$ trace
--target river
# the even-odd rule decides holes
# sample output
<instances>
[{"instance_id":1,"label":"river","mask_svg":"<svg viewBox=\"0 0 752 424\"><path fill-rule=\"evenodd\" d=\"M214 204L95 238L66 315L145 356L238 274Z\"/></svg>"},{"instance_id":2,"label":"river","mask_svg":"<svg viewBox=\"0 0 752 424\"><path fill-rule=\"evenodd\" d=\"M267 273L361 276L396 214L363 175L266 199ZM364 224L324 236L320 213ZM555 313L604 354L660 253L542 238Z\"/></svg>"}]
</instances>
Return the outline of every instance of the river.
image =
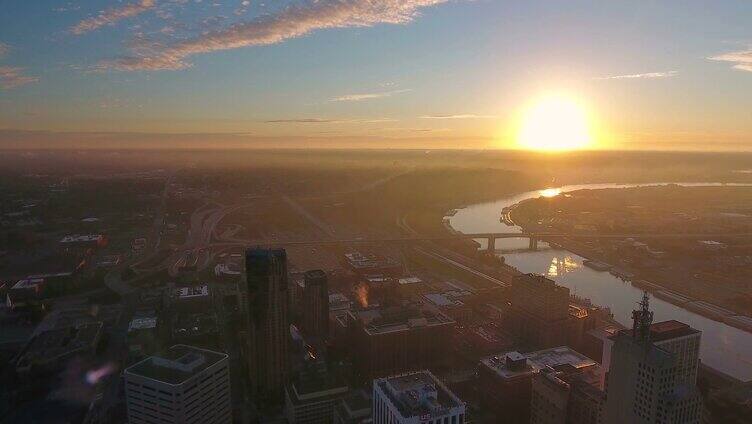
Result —
<instances>
[{"instance_id":1,"label":"river","mask_svg":"<svg viewBox=\"0 0 752 424\"><path fill-rule=\"evenodd\" d=\"M525 251L528 245L527 239L498 239L495 248L508 252L503 253L506 263L524 272L532 272L545 275L571 290L573 294L590 299L594 304L610 307L616 321L631 328L631 311L636 307L643 291L606 272L599 272L583 266L584 258L566 250L547 248L544 243L539 243L543 250ZM700 357L704 363L722 372L745 381L752 380L752 334L702 316L652 296L650 304L655 316L655 322L673 319L686 323L702 332ZM503 232L520 231L520 227L509 227L499 221L500 213L504 207L511 206L524 200L541 196L552 196L571 191L585 189L621 188L662 184L595 184L573 185L543 190L530 191L492 202L472 205L459 210L449 220L451 228L464 233ZM714 183L678 183L683 186L722 186ZM477 240L485 245L486 241Z\"/></svg>"}]
</instances>

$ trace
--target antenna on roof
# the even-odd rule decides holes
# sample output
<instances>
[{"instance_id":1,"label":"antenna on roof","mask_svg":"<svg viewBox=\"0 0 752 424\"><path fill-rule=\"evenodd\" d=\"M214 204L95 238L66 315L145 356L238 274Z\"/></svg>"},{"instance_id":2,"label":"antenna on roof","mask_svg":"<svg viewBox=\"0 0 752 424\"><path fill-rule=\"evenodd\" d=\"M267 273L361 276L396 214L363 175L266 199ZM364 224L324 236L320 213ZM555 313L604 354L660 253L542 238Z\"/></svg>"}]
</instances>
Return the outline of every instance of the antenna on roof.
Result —
<instances>
[{"instance_id":1,"label":"antenna on roof","mask_svg":"<svg viewBox=\"0 0 752 424\"><path fill-rule=\"evenodd\" d=\"M643 291L643 295L641 301L639 302L640 308L639 310L633 310L632 314L633 322L633 327L632 331L634 339L639 339L648 343L650 334L650 329L653 319L653 312L649 310L649 295L647 291Z\"/></svg>"}]
</instances>

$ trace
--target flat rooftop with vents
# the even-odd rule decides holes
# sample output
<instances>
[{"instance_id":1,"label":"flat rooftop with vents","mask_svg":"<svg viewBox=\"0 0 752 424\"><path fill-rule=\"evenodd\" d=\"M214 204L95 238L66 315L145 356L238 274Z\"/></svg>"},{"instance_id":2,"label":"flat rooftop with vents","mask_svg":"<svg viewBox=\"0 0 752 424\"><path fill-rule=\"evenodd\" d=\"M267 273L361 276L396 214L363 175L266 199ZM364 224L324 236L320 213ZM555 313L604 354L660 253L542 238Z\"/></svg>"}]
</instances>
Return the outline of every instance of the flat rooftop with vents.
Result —
<instances>
[{"instance_id":1,"label":"flat rooftop with vents","mask_svg":"<svg viewBox=\"0 0 752 424\"><path fill-rule=\"evenodd\" d=\"M420 417L420 421L426 421L432 418L464 414L465 404L428 370L374 380L375 397L386 398L391 405L396 408L402 418Z\"/></svg>"},{"instance_id":2,"label":"flat rooftop with vents","mask_svg":"<svg viewBox=\"0 0 752 424\"><path fill-rule=\"evenodd\" d=\"M125 374L139 376L172 385L177 385L181 384L215 364L227 358L227 354L212 351L184 345L175 345L160 355L150 357L139 362L126 369Z\"/></svg>"},{"instance_id":3,"label":"flat rooftop with vents","mask_svg":"<svg viewBox=\"0 0 752 424\"><path fill-rule=\"evenodd\" d=\"M523 354L515 351L500 354L486 358L481 360L481 365L493 371L500 377L505 379L514 378L523 375L536 373L543 369L548 367L556 369L562 366L568 366L575 369L583 369L595 366L596 362L582 354L566 346L542 350Z\"/></svg>"}]
</instances>

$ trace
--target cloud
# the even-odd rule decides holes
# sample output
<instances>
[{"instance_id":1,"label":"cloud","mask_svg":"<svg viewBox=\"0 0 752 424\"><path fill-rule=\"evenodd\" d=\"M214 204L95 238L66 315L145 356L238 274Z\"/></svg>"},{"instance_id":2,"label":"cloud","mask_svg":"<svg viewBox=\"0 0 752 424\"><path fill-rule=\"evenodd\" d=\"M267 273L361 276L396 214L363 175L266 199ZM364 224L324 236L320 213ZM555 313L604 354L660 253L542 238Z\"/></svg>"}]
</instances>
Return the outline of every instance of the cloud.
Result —
<instances>
[{"instance_id":1,"label":"cloud","mask_svg":"<svg viewBox=\"0 0 752 424\"><path fill-rule=\"evenodd\" d=\"M447 132L452 130L449 128L410 128L392 127L390 128L382 128L381 131L392 132L410 132L419 133L440 132Z\"/></svg>"},{"instance_id":2,"label":"cloud","mask_svg":"<svg viewBox=\"0 0 752 424\"><path fill-rule=\"evenodd\" d=\"M345 95L332 98L330 101L335 102L348 102L389 97L393 95L413 91L410 89L403 89L399 90L396 90L385 92L370 93L352 94Z\"/></svg>"},{"instance_id":3,"label":"cloud","mask_svg":"<svg viewBox=\"0 0 752 424\"><path fill-rule=\"evenodd\" d=\"M329 119L311 118L300 118L298 119L281 119L269 120L263 122L265 123L339 123L345 121Z\"/></svg>"},{"instance_id":4,"label":"cloud","mask_svg":"<svg viewBox=\"0 0 752 424\"><path fill-rule=\"evenodd\" d=\"M489 115L467 114L451 114L449 115L428 115L420 116L421 119L435 119L439 120L450 119L494 119L499 116L493 115Z\"/></svg>"},{"instance_id":5,"label":"cloud","mask_svg":"<svg viewBox=\"0 0 752 424\"><path fill-rule=\"evenodd\" d=\"M15 88L38 81L38 77L23 75L24 68L8 66L0 66L0 87L7 89L11 89Z\"/></svg>"},{"instance_id":6,"label":"cloud","mask_svg":"<svg viewBox=\"0 0 752 424\"><path fill-rule=\"evenodd\" d=\"M671 70L673 71L658 72L654 72L635 74L631 74L611 76L601 77L595 79L608 80L633 79L656 79L673 77L677 75L679 71Z\"/></svg>"},{"instance_id":7,"label":"cloud","mask_svg":"<svg viewBox=\"0 0 752 424\"><path fill-rule=\"evenodd\" d=\"M194 55L254 46L262 46L276 44L287 40L305 36L317 30L339 28L368 27L380 24L405 24L414 20L422 8L443 3L449 0L317 0L306 3L296 3L275 14L263 15L248 21L237 23L224 29L211 31L194 38L163 45L153 45L135 49L132 56L101 62L98 67L102 69L113 69L125 71L150 70L176 70L192 66L188 59Z\"/></svg>"},{"instance_id":8,"label":"cloud","mask_svg":"<svg viewBox=\"0 0 752 424\"><path fill-rule=\"evenodd\" d=\"M709 57L709 60L729 62L734 63L733 68L735 69L752 72L752 47L751 49L746 50L731 52L715 56Z\"/></svg>"},{"instance_id":9,"label":"cloud","mask_svg":"<svg viewBox=\"0 0 752 424\"><path fill-rule=\"evenodd\" d=\"M311 123L311 124L326 123L340 124L353 123L373 123L396 122L397 120L389 118L352 119L335 119L313 118L294 118L290 119L278 119L262 121L265 123L302 123L306 124Z\"/></svg>"},{"instance_id":10,"label":"cloud","mask_svg":"<svg viewBox=\"0 0 752 424\"><path fill-rule=\"evenodd\" d=\"M76 5L69 2L67 5L63 6L56 7L52 9L55 12L60 12L58 13L64 12L80 10L81 6L80 5Z\"/></svg>"},{"instance_id":11,"label":"cloud","mask_svg":"<svg viewBox=\"0 0 752 424\"><path fill-rule=\"evenodd\" d=\"M10 50L10 46L4 43L0 42L0 58L4 57Z\"/></svg>"},{"instance_id":12,"label":"cloud","mask_svg":"<svg viewBox=\"0 0 752 424\"><path fill-rule=\"evenodd\" d=\"M80 35L97 29L104 26L113 24L123 19L134 17L154 7L155 5L155 0L141 0L136 3L132 3L119 7L111 8L100 12L97 16L85 19L81 21L77 24L69 29L73 34Z\"/></svg>"}]
</instances>

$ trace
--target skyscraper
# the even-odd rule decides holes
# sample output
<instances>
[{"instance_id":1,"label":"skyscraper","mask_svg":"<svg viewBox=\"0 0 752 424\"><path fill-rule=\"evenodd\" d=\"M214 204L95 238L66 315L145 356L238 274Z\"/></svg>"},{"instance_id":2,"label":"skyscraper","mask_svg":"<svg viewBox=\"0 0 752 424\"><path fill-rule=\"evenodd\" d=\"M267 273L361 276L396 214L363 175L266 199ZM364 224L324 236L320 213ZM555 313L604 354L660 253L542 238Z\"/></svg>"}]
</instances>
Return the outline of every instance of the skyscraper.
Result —
<instances>
[{"instance_id":1,"label":"skyscraper","mask_svg":"<svg viewBox=\"0 0 752 424\"><path fill-rule=\"evenodd\" d=\"M247 332L247 355L250 381L253 392L262 396L281 397L288 373L288 349L289 327L286 252L282 249L273 249L251 248L246 251L246 283L245 288L246 304L244 308L248 323Z\"/></svg>"},{"instance_id":2,"label":"skyscraper","mask_svg":"<svg viewBox=\"0 0 752 424\"><path fill-rule=\"evenodd\" d=\"M304 276L305 285L304 289L302 302L303 306L303 329L306 336L318 340L325 339L328 333L329 303L327 281L327 277L323 270L312 270L306 272Z\"/></svg>"},{"instance_id":3,"label":"skyscraper","mask_svg":"<svg viewBox=\"0 0 752 424\"><path fill-rule=\"evenodd\" d=\"M696 384L701 332L677 321L668 321L652 324L653 314L649 309L649 299L646 292L640 304L641 308L633 312L633 329L622 331L613 336L614 345L611 349L611 360L607 380L607 400L604 421L610 424L633 423L664 423L681 424L700 423L702 412L702 403Z\"/></svg>"}]
</instances>

